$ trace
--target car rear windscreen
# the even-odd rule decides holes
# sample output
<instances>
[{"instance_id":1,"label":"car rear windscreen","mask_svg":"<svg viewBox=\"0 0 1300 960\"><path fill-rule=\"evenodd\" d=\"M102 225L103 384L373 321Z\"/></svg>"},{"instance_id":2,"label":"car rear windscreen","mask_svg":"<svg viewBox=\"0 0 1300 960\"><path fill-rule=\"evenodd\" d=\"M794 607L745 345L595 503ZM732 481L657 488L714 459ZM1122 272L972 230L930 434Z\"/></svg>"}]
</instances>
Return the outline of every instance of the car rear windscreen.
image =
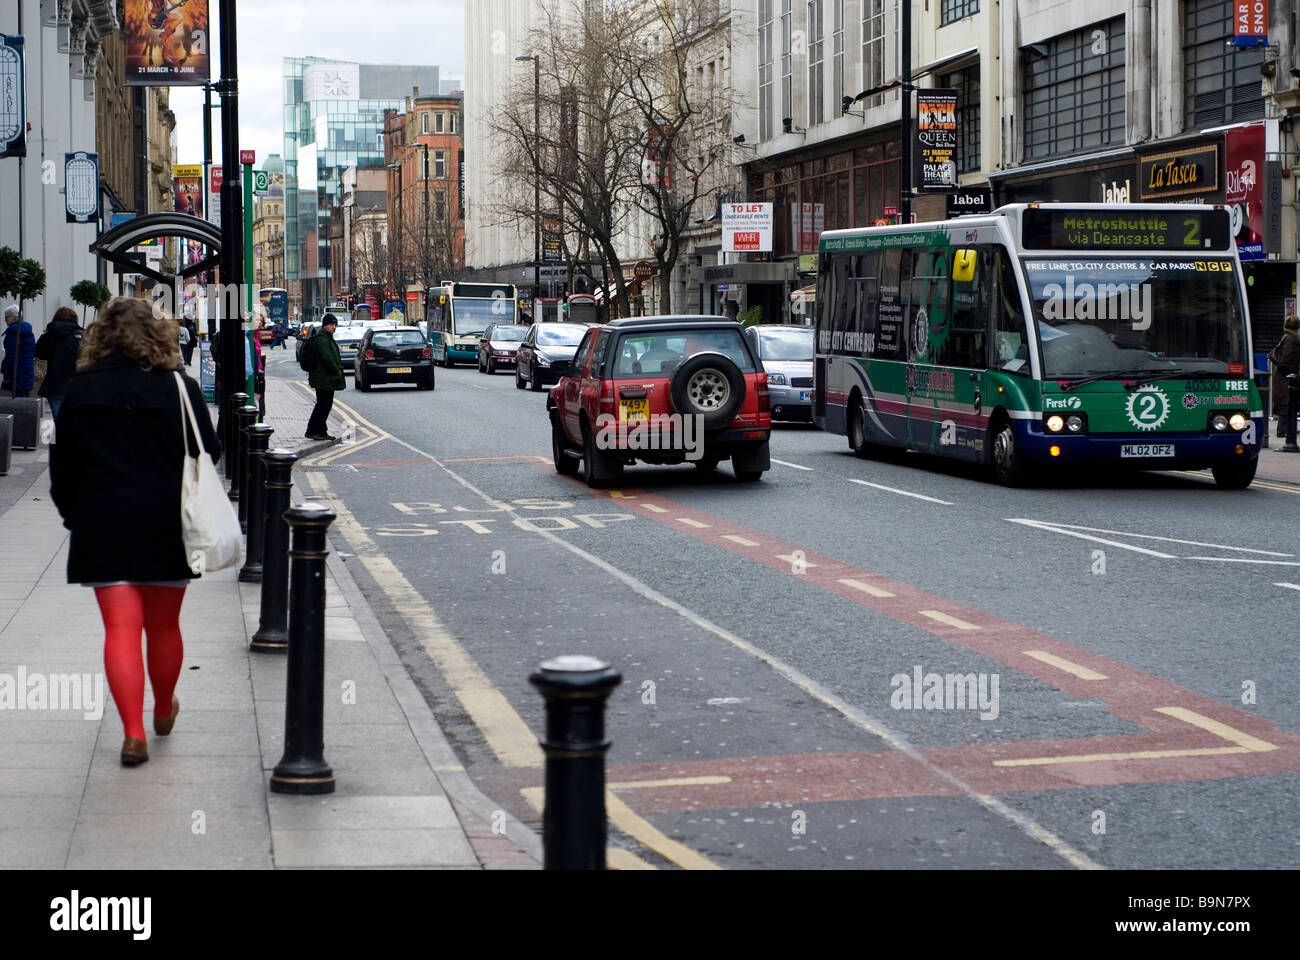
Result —
<instances>
[{"instance_id":1,"label":"car rear windscreen","mask_svg":"<svg viewBox=\"0 0 1300 960\"><path fill-rule=\"evenodd\" d=\"M699 353L719 353L734 361L743 373L756 372L740 330L727 329L681 332L669 331L626 334L621 341L613 375L615 379L669 376L681 362Z\"/></svg>"},{"instance_id":2,"label":"car rear windscreen","mask_svg":"<svg viewBox=\"0 0 1300 960\"><path fill-rule=\"evenodd\" d=\"M380 347L390 347L420 345L424 343L424 337L417 331L398 331L377 333L372 337L372 345Z\"/></svg>"}]
</instances>

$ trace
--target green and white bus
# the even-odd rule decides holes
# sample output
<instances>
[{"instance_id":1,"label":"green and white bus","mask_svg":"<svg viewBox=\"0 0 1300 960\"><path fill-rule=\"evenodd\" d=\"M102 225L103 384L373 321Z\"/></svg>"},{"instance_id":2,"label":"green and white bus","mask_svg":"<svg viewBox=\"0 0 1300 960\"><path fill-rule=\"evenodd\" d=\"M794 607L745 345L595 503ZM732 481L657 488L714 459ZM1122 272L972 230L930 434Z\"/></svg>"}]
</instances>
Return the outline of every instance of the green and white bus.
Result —
<instances>
[{"instance_id":1,"label":"green and white bus","mask_svg":"<svg viewBox=\"0 0 1300 960\"><path fill-rule=\"evenodd\" d=\"M491 323L519 323L518 289L511 284L471 283L454 282L427 290L426 330L434 362L448 368L458 362L477 363L479 338Z\"/></svg>"},{"instance_id":2,"label":"green and white bus","mask_svg":"<svg viewBox=\"0 0 1300 960\"><path fill-rule=\"evenodd\" d=\"M941 222L828 232L821 236L813 419L826 431L846 436L853 451L867 457L875 445L902 447L989 465L1000 482L1019 485L1040 472L1066 473L1084 463L1144 469L1211 469L1218 486L1240 490L1253 480L1267 424L1254 380L1245 289L1227 209L1206 205L1042 204L1011 204L987 214Z\"/></svg>"}]
</instances>

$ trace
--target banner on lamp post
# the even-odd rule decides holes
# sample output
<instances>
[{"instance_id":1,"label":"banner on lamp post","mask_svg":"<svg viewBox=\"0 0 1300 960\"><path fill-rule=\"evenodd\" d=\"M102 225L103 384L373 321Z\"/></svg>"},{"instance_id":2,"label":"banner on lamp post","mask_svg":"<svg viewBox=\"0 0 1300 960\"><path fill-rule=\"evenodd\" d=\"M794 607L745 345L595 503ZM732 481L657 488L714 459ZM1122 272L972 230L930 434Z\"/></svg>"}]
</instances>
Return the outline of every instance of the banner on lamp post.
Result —
<instances>
[{"instance_id":1,"label":"banner on lamp post","mask_svg":"<svg viewBox=\"0 0 1300 960\"><path fill-rule=\"evenodd\" d=\"M98 219L99 212L99 189L98 154L82 151L65 153L65 203L66 221L70 223L88 223Z\"/></svg>"},{"instance_id":2,"label":"banner on lamp post","mask_svg":"<svg viewBox=\"0 0 1300 960\"><path fill-rule=\"evenodd\" d=\"M210 73L208 0L125 0L122 30L125 43L125 83L130 86L202 86L208 82Z\"/></svg>"},{"instance_id":3,"label":"banner on lamp post","mask_svg":"<svg viewBox=\"0 0 1300 960\"><path fill-rule=\"evenodd\" d=\"M915 179L916 188L921 191L938 192L951 192L957 190L957 173L956 156L958 143L956 114L958 95L956 89L922 89L917 91L916 147L917 175Z\"/></svg>"},{"instance_id":4,"label":"banner on lamp post","mask_svg":"<svg viewBox=\"0 0 1300 960\"><path fill-rule=\"evenodd\" d=\"M25 133L26 129L25 104L24 37L0 34L0 159L11 157L26 157Z\"/></svg>"}]
</instances>

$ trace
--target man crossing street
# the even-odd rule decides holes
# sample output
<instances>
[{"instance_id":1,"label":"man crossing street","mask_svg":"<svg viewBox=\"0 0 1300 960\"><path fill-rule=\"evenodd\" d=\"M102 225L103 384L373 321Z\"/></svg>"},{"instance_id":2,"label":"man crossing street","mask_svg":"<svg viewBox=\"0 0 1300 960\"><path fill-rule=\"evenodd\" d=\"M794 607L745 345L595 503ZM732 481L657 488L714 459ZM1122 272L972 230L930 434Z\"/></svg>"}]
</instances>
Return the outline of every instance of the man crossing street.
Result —
<instances>
[{"instance_id":1,"label":"man crossing street","mask_svg":"<svg viewBox=\"0 0 1300 960\"><path fill-rule=\"evenodd\" d=\"M327 433L327 421L333 405L335 392L347 389L339 349L334 337L339 320L332 314L327 314L323 320L320 332L304 346L313 359L308 383L316 392L316 403L307 426L306 438L316 440L336 440L339 438Z\"/></svg>"}]
</instances>

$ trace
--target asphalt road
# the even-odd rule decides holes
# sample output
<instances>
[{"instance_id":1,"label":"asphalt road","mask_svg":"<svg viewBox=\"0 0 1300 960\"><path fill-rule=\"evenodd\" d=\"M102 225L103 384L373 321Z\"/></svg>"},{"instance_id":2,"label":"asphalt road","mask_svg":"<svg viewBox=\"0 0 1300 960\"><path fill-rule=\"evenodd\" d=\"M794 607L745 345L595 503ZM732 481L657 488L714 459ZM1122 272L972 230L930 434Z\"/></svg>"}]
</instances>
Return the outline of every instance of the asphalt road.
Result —
<instances>
[{"instance_id":1,"label":"asphalt road","mask_svg":"<svg viewBox=\"0 0 1300 960\"><path fill-rule=\"evenodd\" d=\"M335 503L342 515L332 535L470 771L490 797L534 823L543 703L526 678L543 658L586 652L610 661L624 676L609 705L612 843L632 866L910 868L1215 868L1300 866L1295 797L1300 790L1300 565L1296 491L1261 487L1223 493L1207 477L1168 473L1109 478L1069 476L1027 491L997 487L969 468L907 454L866 461L851 457L844 440L798 425L775 430L772 469L759 484L736 484L727 466L707 477L688 467L630 467L619 491L592 491L551 468L544 394L515 391L511 372L489 377L465 367L439 371L436 392L397 387L338 395L355 422L355 441L299 466L299 482ZM273 357L272 375L303 379L289 355Z\"/></svg>"}]
</instances>

